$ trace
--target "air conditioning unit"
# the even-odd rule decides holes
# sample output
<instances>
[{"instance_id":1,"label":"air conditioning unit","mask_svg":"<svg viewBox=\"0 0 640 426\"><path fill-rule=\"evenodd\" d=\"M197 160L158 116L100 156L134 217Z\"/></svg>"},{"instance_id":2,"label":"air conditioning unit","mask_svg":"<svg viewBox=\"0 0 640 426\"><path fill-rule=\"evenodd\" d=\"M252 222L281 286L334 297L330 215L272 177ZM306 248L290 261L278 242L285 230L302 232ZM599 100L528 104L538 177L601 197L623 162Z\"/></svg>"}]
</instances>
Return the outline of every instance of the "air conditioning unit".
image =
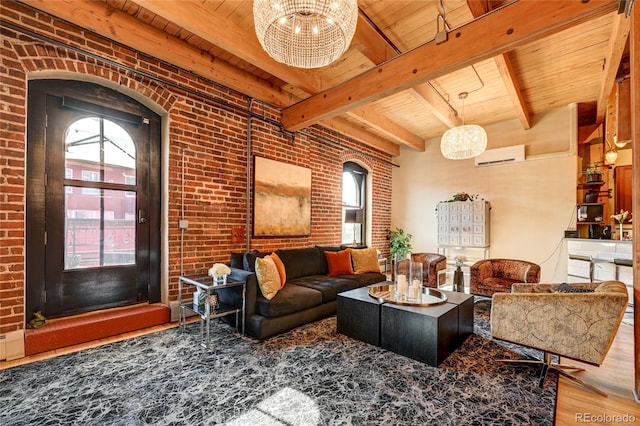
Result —
<instances>
[{"instance_id":1,"label":"air conditioning unit","mask_svg":"<svg viewBox=\"0 0 640 426\"><path fill-rule=\"evenodd\" d=\"M525 157L525 144L486 150L475 158L475 166L485 166L509 163L524 161Z\"/></svg>"}]
</instances>

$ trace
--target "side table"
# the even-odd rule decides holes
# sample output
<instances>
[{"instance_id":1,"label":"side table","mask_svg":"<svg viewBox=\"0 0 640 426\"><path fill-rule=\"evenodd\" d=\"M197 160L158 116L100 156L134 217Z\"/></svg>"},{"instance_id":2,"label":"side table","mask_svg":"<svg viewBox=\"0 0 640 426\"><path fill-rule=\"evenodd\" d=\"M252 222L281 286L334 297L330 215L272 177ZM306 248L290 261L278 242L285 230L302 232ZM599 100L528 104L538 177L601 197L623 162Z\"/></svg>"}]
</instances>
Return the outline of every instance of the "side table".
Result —
<instances>
[{"instance_id":1,"label":"side table","mask_svg":"<svg viewBox=\"0 0 640 426\"><path fill-rule=\"evenodd\" d=\"M244 319L246 300L246 281L231 281L227 280L226 284L220 284L214 285L212 277L205 275L200 275L196 276L179 276L179 285L178 300L180 311L180 324L183 328L186 322L187 309L200 316L200 345L207 349L210 349L210 320L232 314L236 313L236 328L239 329L239 318L241 314ZM209 297L205 298L205 302L203 306L194 306L193 300L183 301L183 285L189 286L203 290L208 295L214 290L242 286L242 304L241 308L229 305L223 303L219 303L219 308L215 309L210 304ZM241 333L244 334L244 322L243 320Z\"/></svg>"}]
</instances>

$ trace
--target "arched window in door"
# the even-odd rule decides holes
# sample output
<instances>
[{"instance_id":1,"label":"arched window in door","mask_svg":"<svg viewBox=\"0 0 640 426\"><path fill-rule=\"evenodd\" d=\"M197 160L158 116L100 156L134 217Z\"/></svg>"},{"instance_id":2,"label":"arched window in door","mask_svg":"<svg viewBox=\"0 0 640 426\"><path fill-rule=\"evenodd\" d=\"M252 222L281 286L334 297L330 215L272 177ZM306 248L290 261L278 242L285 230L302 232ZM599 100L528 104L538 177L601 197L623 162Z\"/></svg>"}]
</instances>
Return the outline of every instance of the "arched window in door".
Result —
<instances>
[{"instance_id":1,"label":"arched window in door","mask_svg":"<svg viewBox=\"0 0 640 426\"><path fill-rule=\"evenodd\" d=\"M367 170L361 166L353 162L347 162L343 164L342 197L342 244L355 245L366 245L365 237L366 235L366 211L367 199L366 188Z\"/></svg>"},{"instance_id":2,"label":"arched window in door","mask_svg":"<svg viewBox=\"0 0 640 426\"><path fill-rule=\"evenodd\" d=\"M101 117L93 116L76 120L65 131L65 234L65 270L81 268L135 264L136 222L136 150L134 141L125 129L117 123Z\"/></svg>"}]
</instances>

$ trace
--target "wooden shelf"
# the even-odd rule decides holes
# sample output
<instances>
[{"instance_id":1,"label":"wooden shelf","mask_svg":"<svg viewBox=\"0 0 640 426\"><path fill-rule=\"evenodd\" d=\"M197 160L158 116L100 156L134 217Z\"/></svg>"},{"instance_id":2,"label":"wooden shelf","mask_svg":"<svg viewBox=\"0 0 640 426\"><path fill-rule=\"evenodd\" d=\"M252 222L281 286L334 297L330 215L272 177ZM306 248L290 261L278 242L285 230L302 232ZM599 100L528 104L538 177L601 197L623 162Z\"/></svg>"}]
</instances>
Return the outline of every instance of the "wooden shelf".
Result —
<instances>
[{"instance_id":1,"label":"wooden shelf","mask_svg":"<svg viewBox=\"0 0 640 426\"><path fill-rule=\"evenodd\" d=\"M592 182L587 182L578 184L578 188L583 188L587 187L587 188L595 186L599 186L597 187L604 185L605 182L603 181L590 181Z\"/></svg>"}]
</instances>

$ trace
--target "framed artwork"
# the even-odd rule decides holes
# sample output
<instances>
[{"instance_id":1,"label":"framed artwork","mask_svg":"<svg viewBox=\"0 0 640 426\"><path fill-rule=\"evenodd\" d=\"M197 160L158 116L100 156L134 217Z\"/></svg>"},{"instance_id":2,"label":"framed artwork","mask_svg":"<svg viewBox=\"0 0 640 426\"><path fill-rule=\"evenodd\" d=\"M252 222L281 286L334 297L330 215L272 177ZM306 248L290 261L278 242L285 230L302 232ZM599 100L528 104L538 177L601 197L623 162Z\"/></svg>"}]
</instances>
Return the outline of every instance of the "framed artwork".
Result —
<instances>
[{"instance_id":1,"label":"framed artwork","mask_svg":"<svg viewBox=\"0 0 640 426\"><path fill-rule=\"evenodd\" d=\"M253 232L254 236L308 236L311 232L311 169L273 160L254 156L254 205Z\"/></svg>"}]
</instances>

